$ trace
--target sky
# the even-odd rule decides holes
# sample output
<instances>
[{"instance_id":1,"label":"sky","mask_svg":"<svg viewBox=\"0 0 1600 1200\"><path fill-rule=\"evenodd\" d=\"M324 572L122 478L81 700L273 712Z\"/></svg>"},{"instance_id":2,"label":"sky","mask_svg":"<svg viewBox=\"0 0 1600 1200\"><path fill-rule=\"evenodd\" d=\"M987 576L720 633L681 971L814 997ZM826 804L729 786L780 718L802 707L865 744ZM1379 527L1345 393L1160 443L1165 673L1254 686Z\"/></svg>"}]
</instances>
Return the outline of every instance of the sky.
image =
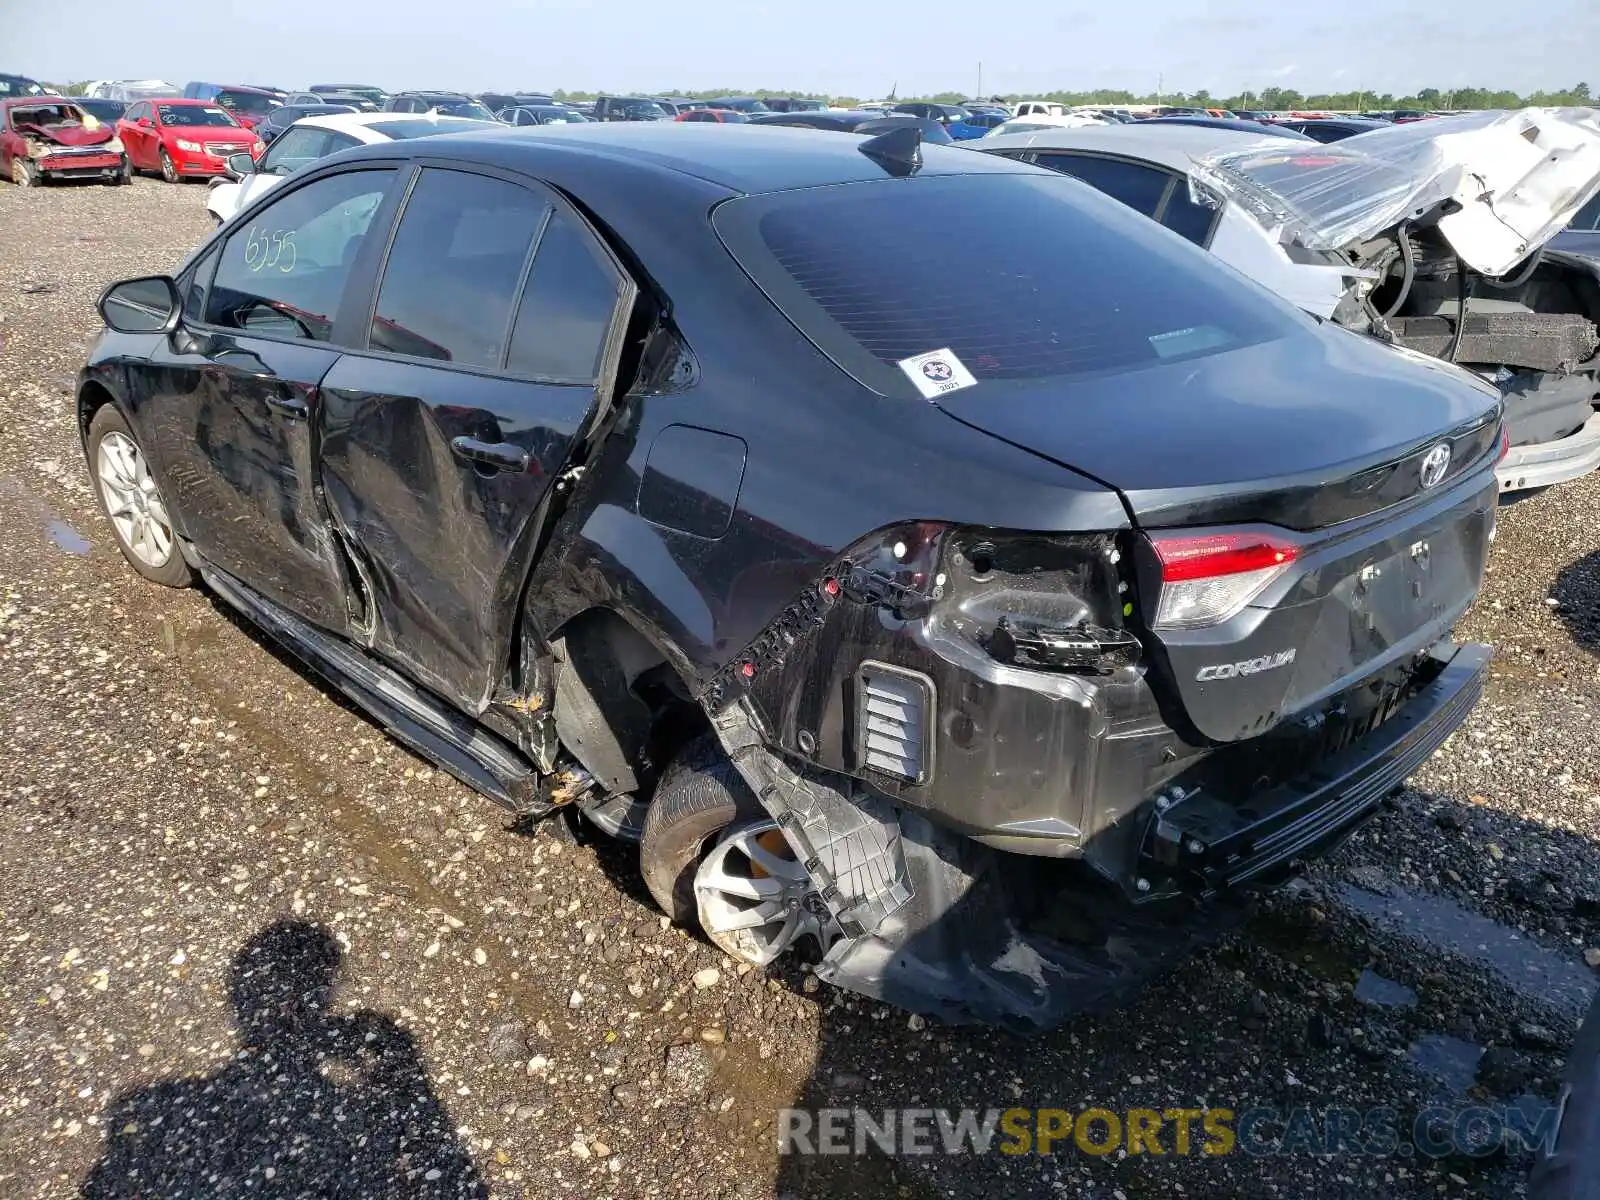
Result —
<instances>
[{"instance_id":1,"label":"sky","mask_svg":"<svg viewBox=\"0 0 1600 1200\"><path fill-rule=\"evenodd\" d=\"M755 0L701 5L660 0L495 0L482 4L413 0L207 0L174 4L167 0L75 0L69 5L0 0L0 68L59 83L98 78L161 78L180 85L192 79L296 88L324 82L411 88L639 91L780 88L860 97L966 92L983 94L1124 88L1135 92L1208 90L1218 97L1278 85L1308 93L1362 89L1404 95L1424 86L1509 88L1524 93L1587 82L1600 91L1600 0L1349 0L1225 6L1210 16L1191 0L1143 0L1130 3L1036 0L989 5L968 0L870 0L861 4Z\"/></svg>"}]
</instances>

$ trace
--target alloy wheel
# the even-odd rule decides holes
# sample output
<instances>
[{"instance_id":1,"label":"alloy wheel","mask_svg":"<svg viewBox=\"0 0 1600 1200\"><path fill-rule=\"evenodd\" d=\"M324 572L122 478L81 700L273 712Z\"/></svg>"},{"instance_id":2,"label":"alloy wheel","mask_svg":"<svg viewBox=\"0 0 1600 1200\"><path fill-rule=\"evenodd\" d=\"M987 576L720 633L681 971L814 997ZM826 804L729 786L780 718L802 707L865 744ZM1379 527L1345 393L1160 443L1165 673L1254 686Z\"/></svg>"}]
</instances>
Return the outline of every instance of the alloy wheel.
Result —
<instances>
[{"instance_id":1,"label":"alloy wheel","mask_svg":"<svg viewBox=\"0 0 1600 1200\"><path fill-rule=\"evenodd\" d=\"M163 179L169 183L177 183L179 179L175 166L168 152L163 148L160 154L160 163Z\"/></svg>"},{"instance_id":2,"label":"alloy wheel","mask_svg":"<svg viewBox=\"0 0 1600 1200\"><path fill-rule=\"evenodd\" d=\"M806 936L814 937L824 953L842 933L819 895L808 872L792 851L782 830L770 819L742 823L728 828L702 861L695 875L694 888L700 925L711 941L730 955L758 965L769 963Z\"/></svg>"},{"instance_id":3,"label":"alloy wheel","mask_svg":"<svg viewBox=\"0 0 1600 1200\"><path fill-rule=\"evenodd\" d=\"M118 535L131 554L150 567L160 569L170 560L174 551L174 536L165 504L138 445L123 433L114 431L106 434L100 441L97 453L96 471L107 511Z\"/></svg>"}]
</instances>

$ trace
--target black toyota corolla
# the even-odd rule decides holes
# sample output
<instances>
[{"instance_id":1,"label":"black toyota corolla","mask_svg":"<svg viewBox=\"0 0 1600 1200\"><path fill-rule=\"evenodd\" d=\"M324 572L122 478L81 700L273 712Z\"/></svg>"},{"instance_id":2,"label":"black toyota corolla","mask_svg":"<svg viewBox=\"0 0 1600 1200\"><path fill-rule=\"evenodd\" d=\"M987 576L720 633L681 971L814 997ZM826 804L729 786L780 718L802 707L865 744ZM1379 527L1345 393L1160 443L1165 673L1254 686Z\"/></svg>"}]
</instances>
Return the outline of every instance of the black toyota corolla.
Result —
<instances>
[{"instance_id":1,"label":"black toyota corolla","mask_svg":"<svg viewBox=\"0 0 1600 1200\"><path fill-rule=\"evenodd\" d=\"M1480 691L1488 650L1449 639L1479 584L1494 526L1499 395L1441 364L1310 319L1217 264L1204 252L1069 177L1003 159L919 144L914 130L875 137L669 124L508 129L364 147L315 164L240 214L176 274L114 285L77 394L87 461L108 517L134 570L170 587L201 580L418 752L520 815L577 819L639 843L642 875L665 910L742 960L810 953L822 979L945 1018L1038 1027L1118 998L1226 922L1240 897L1340 841L1463 721Z\"/></svg>"}]
</instances>

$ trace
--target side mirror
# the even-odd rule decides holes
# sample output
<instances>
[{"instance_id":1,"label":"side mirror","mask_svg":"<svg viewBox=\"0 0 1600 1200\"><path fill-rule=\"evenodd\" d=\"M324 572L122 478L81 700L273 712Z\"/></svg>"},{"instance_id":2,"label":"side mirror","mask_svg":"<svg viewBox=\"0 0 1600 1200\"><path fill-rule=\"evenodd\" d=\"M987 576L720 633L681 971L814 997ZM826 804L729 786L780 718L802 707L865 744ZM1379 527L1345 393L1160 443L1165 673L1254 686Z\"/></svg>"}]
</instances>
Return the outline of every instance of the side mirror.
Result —
<instances>
[{"instance_id":1,"label":"side mirror","mask_svg":"<svg viewBox=\"0 0 1600 1200\"><path fill-rule=\"evenodd\" d=\"M167 333L176 329L181 315L182 301L174 281L168 276L150 276L120 282L112 285L102 296L97 307L107 327L117 332L133 334Z\"/></svg>"},{"instance_id":2,"label":"side mirror","mask_svg":"<svg viewBox=\"0 0 1600 1200\"><path fill-rule=\"evenodd\" d=\"M245 176L255 173L257 169L257 165L253 157L247 153L235 153L227 157L224 161L224 174L231 180L236 182L242 180Z\"/></svg>"}]
</instances>

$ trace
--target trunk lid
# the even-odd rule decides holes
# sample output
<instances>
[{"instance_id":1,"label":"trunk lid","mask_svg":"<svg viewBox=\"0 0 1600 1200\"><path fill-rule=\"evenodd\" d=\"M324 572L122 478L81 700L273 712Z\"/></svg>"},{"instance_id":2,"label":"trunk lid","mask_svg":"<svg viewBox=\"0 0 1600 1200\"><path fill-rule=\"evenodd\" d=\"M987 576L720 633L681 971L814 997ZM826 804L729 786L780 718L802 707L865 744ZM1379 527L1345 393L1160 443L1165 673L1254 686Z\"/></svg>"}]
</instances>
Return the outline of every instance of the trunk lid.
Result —
<instances>
[{"instance_id":1,"label":"trunk lid","mask_svg":"<svg viewBox=\"0 0 1600 1200\"><path fill-rule=\"evenodd\" d=\"M1578 108L1529 108L1512 112L1492 111L1390 126L1325 146L1273 145L1205 156L1191 169L1191 180L1233 200L1279 240L1322 250L1339 250L1377 237L1408 221L1420 227L1434 224L1464 262L1485 275L1503 275L1565 228L1579 210L1600 191L1600 111Z\"/></svg>"},{"instance_id":2,"label":"trunk lid","mask_svg":"<svg viewBox=\"0 0 1600 1200\"><path fill-rule=\"evenodd\" d=\"M1329 325L1205 357L1040 390L987 396L980 387L950 391L935 401L949 416L1099 479L1118 490L1143 536L1135 544L1136 597L1152 664L1151 683L1203 738L1221 742L1249 738L1385 672L1444 637L1475 595L1484 566L1498 496L1492 468L1499 440L1500 397L1493 388L1458 368ZM1154 547L1165 539L1253 538L1258 532L1285 545L1289 560L1235 610L1200 626L1163 625L1161 597L1174 588Z\"/></svg>"},{"instance_id":3,"label":"trunk lid","mask_svg":"<svg viewBox=\"0 0 1600 1200\"><path fill-rule=\"evenodd\" d=\"M1495 388L1460 368L1332 326L1307 324L1301 332L1201 358L994 394L979 386L946 392L934 402L955 419L1098 479L1120 491L1135 522L1146 528L1263 521L1299 531L1320 528L1395 504L1421 490L1420 478L1399 468L1442 438L1471 427L1476 441L1451 460L1449 477L1467 468L1490 444L1501 398Z\"/></svg>"}]
</instances>

